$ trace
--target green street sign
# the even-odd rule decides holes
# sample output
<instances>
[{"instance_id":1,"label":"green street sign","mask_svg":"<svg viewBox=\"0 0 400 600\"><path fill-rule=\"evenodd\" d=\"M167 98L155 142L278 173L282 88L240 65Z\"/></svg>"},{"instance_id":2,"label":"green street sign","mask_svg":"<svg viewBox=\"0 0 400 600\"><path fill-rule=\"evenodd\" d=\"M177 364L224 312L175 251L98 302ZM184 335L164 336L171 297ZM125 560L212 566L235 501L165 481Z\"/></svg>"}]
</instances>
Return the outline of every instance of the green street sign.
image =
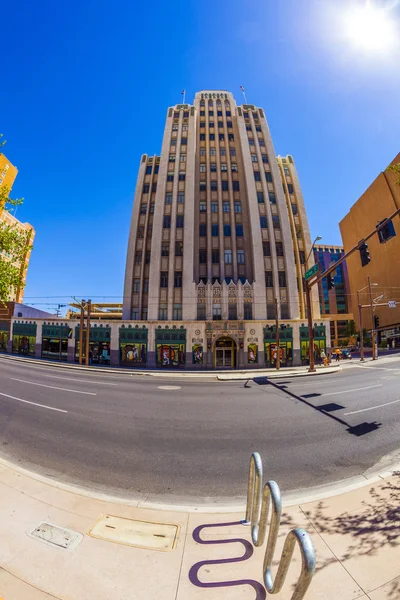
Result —
<instances>
[{"instance_id":1,"label":"green street sign","mask_svg":"<svg viewBox=\"0 0 400 600\"><path fill-rule=\"evenodd\" d=\"M318 264L314 264L305 274L304 276L305 280L307 280L309 279L319 271L319 266Z\"/></svg>"}]
</instances>

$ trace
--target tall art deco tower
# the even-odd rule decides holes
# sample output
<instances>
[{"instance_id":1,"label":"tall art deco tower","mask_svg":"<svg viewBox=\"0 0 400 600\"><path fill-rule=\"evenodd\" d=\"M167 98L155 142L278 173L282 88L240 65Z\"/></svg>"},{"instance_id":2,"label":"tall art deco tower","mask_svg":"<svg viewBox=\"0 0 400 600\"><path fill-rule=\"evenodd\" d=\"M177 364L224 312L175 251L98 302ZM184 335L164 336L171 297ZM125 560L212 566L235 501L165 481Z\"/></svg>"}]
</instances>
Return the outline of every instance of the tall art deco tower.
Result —
<instances>
[{"instance_id":1,"label":"tall art deco tower","mask_svg":"<svg viewBox=\"0 0 400 600\"><path fill-rule=\"evenodd\" d=\"M137 182L130 233L124 292L124 318L136 320L200 320L275 319L275 297L279 302L280 319L304 318L304 304L301 292L301 268L311 244L303 200L292 158L277 158L263 109L250 105L237 106L232 94L225 91L204 91L196 93L194 105L182 104L168 109L162 147L161 156L142 156ZM221 302L215 302L216 293Z\"/></svg>"}]
</instances>

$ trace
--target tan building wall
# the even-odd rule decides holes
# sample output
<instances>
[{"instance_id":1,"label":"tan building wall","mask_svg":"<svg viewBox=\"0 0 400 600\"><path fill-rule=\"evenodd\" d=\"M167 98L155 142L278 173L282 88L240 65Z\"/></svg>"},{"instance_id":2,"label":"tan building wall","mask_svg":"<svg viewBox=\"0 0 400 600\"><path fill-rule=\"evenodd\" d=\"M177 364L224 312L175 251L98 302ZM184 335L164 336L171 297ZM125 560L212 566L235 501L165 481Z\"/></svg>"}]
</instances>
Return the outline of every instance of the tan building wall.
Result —
<instances>
[{"instance_id":1,"label":"tan building wall","mask_svg":"<svg viewBox=\"0 0 400 600\"><path fill-rule=\"evenodd\" d=\"M290 231L293 243L295 276L297 281L297 287L299 299L299 315L301 319L305 319L307 314L305 292L303 283L304 273L314 264L312 252L311 254L312 243L306 210L304 199L302 192L296 167L292 155L284 157L278 156L277 159L282 181L288 215ZM314 286L312 290L313 315L314 319L320 318L320 307L318 289Z\"/></svg>"},{"instance_id":2,"label":"tan building wall","mask_svg":"<svg viewBox=\"0 0 400 600\"><path fill-rule=\"evenodd\" d=\"M22 223L15 217L0 207L0 221L27 233L27 241L25 258L21 265L19 262L17 266L20 266L23 278L23 283L25 284L32 246L35 235L35 229L28 223ZM0 187L8 187L10 192L18 173L18 169L6 158L4 154L0 154ZM24 286L10 291L9 301L21 302L24 294ZM9 260L11 258L5 255L5 260Z\"/></svg>"},{"instance_id":3,"label":"tan building wall","mask_svg":"<svg viewBox=\"0 0 400 600\"><path fill-rule=\"evenodd\" d=\"M18 169L9 161L5 155L0 153L0 187L8 187L10 191L18 173Z\"/></svg>"},{"instance_id":4,"label":"tan building wall","mask_svg":"<svg viewBox=\"0 0 400 600\"><path fill-rule=\"evenodd\" d=\"M362 267L358 250L347 259L347 264L353 303L354 317L358 325L357 292L368 284L368 275L373 283L378 283L373 288L373 299L384 294L383 302L390 300L397 300L397 307L392 309L387 307L376 307L374 314L378 316L380 321L380 328L389 328L400 323L400 217L396 216L392 221L397 235L388 242L381 244L377 234L368 240L368 248L371 260L368 265ZM392 173L385 171L380 173L372 184L352 207L349 212L340 223L340 228L345 251L347 252L374 229L378 223L391 215L400 205L400 187L395 183L398 176ZM372 327L370 311L364 308L363 313L363 324L368 330ZM369 304L369 294L365 291L359 295L362 304ZM400 163L400 154L398 154L392 163Z\"/></svg>"}]
</instances>

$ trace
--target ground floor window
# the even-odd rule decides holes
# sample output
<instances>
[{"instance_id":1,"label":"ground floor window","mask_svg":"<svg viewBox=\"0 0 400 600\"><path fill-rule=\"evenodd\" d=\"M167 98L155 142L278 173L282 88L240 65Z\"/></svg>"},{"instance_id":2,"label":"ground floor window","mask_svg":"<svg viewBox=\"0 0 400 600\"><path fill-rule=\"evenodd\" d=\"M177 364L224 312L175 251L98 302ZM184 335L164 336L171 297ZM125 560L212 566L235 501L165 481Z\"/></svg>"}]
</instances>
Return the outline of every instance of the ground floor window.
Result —
<instances>
[{"instance_id":1,"label":"ground floor window","mask_svg":"<svg viewBox=\"0 0 400 600\"><path fill-rule=\"evenodd\" d=\"M0 352L7 352L8 348L8 345L9 335L8 331L0 331Z\"/></svg>"},{"instance_id":2,"label":"ground floor window","mask_svg":"<svg viewBox=\"0 0 400 600\"><path fill-rule=\"evenodd\" d=\"M89 364L110 364L110 342L91 341L89 344ZM75 361L78 362L79 360L79 339L77 339L75 345ZM85 359L85 354L86 348L84 343L83 348L83 356Z\"/></svg>"},{"instance_id":3,"label":"ground floor window","mask_svg":"<svg viewBox=\"0 0 400 600\"><path fill-rule=\"evenodd\" d=\"M138 364L145 365L147 361L147 344L143 343L120 342L119 346L120 354L120 364L124 366L133 366Z\"/></svg>"},{"instance_id":4,"label":"ground floor window","mask_svg":"<svg viewBox=\"0 0 400 600\"><path fill-rule=\"evenodd\" d=\"M258 354L258 345L255 343L250 343L252 344L248 344L247 351L249 364L253 364L257 362Z\"/></svg>"},{"instance_id":5,"label":"ground floor window","mask_svg":"<svg viewBox=\"0 0 400 600\"><path fill-rule=\"evenodd\" d=\"M42 357L55 359L60 360L67 361L68 353L68 339L62 339L60 345L60 339L44 337L42 340Z\"/></svg>"},{"instance_id":6,"label":"ground floor window","mask_svg":"<svg viewBox=\"0 0 400 600\"><path fill-rule=\"evenodd\" d=\"M324 338L320 340L314 340L314 357L316 362L322 362L321 356L321 352L323 349L326 353L326 342ZM309 340L301 340L301 360L304 365L309 363Z\"/></svg>"},{"instance_id":7,"label":"ground floor window","mask_svg":"<svg viewBox=\"0 0 400 600\"><path fill-rule=\"evenodd\" d=\"M16 334L18 335L13 335L12 346L12 352L17 354L34 356L35 354L36 336L26 336Z\"/></svg>"},{"instance_id":8,"label":"ground floor window","mask_svg":"<svg viewBox=\"0 0 400 600\"><path fill-rule=\"evenodd\" d=\"M291 341L282 341L279 346L279 350L280 362L281 366L290 366L293 361L293 347ZM266 363L272 366L274 366L276 362L277 354L277 348L276 343L271 343L267 342L269 343L265 343L265 353Z\"/></svg>"},{"instance_id":9,"label":"ground floor window","mask_svg":"<svg viewBox=\"0 0 400 600\"><path fill-rule=\"evenodd\" d=\"M203 345L201 344L193 344L192 351L192 360L193 364L203 364Z\"/></svg>"},{"instance_id":10,"label":"ground floor window","mask_svg":"<svg viewBox=\"0 0 400 600\"><path fill-rule=\"evenodd\" d=\"M157 366L166 367L176 367L185 365L185 344L156 344L156 354Z\"/></svg>"}]
</instances>

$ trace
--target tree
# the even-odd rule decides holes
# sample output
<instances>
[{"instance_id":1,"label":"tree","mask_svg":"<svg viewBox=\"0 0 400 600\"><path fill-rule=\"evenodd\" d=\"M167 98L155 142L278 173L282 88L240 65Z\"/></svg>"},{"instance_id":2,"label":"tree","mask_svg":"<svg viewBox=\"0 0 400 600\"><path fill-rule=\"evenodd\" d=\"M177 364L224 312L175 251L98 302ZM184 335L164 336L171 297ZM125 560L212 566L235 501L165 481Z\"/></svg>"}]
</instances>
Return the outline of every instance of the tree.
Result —
<instances>
[{"instance_id":1,"label":"tree","mask_svg":"<svg viewBox=\"0 0 400 600\"><path fill-rule=\"evenodd\" d=\"M11 209L21 205L23 201L23 198L14 199L9 196L10 190L8 186L2 185L0 188L0 304L4 305L13 294L13 290L19 290L24 287L25 263L27 254L31 251L32 247L30 243L30 233L19 228L10 216ZM1 141L2 135L0 133L0 149L5 145L5 141Z\"/></svg>"},{"instance_id":2,"label":"tree","mask_svg":"<svg viewBox=\"0 0 400 600\"><path fill-rule=\"evenodd\" d=\"M357 331L356 329L356 325L354 320L348 320L346 324L346 334L349 338L350 337L355 335Z\"/></svg>"},{"instance_id":3,"label":"tree","mask_svg":"<svg viewBox=\"0 0 400 600\"><path fill-rule=\"evenodd\" d=\"M395 173L399 175L398 179L396 180L396 184L400 186L400 163L396 163L398 164L393 164L388 166L387 168L387 172L388 171Z\"/></svg>"}]
</instances>

